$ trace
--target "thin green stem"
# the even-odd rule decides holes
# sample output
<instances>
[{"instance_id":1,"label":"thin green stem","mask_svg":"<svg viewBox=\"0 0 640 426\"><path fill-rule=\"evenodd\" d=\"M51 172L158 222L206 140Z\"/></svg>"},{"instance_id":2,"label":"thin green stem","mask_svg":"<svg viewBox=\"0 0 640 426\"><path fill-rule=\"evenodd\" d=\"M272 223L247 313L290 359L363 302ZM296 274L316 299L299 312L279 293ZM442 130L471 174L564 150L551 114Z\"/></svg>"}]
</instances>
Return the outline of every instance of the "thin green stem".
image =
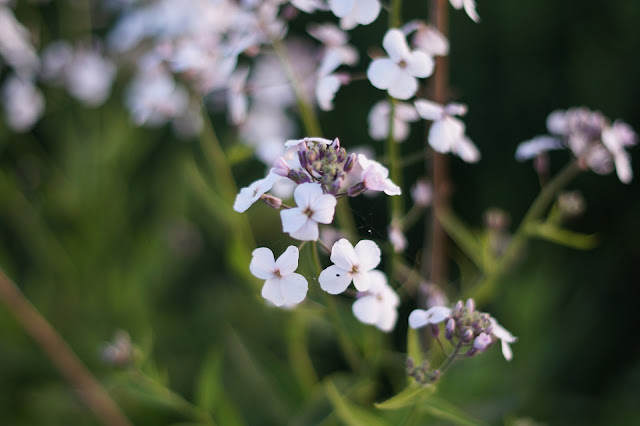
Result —
<instances>
[{"instance_id":1,"label":"thin green stem","mask_svg":"<svg viewBox=\"0 0 640 426\"><path fill-rule=\"evenodd\" d=\"M445 360L438 369L442 375L450 366L451 366L456 359L459 353L462 346L459 342L454 348L454 349Z\"/></svg>"},{"instance_id":2,"label":"thin green stem","mask_svg":"<svg viewBox=\"0 0 640 426\"><path fill-rule=\"evenodd\" d=\"M494 292L500 278L509 271L525 244L529 236L527 232L532 223L537 222L546 211L557 195L568 183L580 173L581 169L576 161L572 161L554 177L552 181L544 187L530 207L513 236L503 255L496 261L480 283L475 286L467 296L475 299L478 304L482 303Z\"/></svg>"},{"instance_id":3,"label":"thin green stem","mask_svg":"<svg viewBox=\"0 0 640 426\"><path fill-rule=\"evenodd\" d=\"M356 371L360 369L360 357L356 348L348 335L340 318L338 308L334 300L331 295L324 291L322 291L323 297L330 315L334 328L338 335L338 340L347 361L352 369ZM320 261L316 242L311 243L312 253L317 275L319 276L322 269Z\"/></svg>"}]
</instances>

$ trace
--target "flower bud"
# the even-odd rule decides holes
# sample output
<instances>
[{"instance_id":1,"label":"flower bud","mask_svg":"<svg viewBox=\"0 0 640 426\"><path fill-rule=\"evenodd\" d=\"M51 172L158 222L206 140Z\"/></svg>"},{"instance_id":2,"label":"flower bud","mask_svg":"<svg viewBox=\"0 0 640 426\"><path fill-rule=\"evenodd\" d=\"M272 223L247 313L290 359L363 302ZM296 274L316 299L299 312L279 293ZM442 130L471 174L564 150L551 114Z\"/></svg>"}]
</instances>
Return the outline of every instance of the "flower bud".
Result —
<instances>
[{"instance_id":1,"label":"flower bud","mask_svg":"<svg viewBox=\"0 0 640 426\"><path fill-rule=\"evenodd\" d=\"M430 332L433 337L434 338L438 338L440 330L438 324L429 324L429 326L428 327Z\"/></svg>"},{"instance_id":2,"label":"flower bud","mask_svg":"<svg viewBox=\"0 0 640 426\"><path fill-rule=\"evenodd\" d=\"M340 148L341 145L340 144L339 138L335 138L332 144L332 145L336 150Z\"/></svg>"},{"instance_id":3,"label":"flower bud","mask_svg":"<svg viewBox=\"0 0 640 426\"><path fill-rule=\"evenodd\" d=\"M261 197L262 201L263 201L269 206L275 209L279 209L282 205L282 199L278 198L269 194L263 194Z\"/></svg>"},{"instance_id":4,"label":"flower bud","mask_svg":"<svg viewBox=\"0 0 640 426\"><path fill-rule=\"evenodd\" d=\"M445 330L445 338L450 341L451 341L456 326L455 321L453 318L449 318L446 325Z\"/></svg>"},{"instance_id":5,"label":"flower bud","mask_svg":"<svg viewBox=\"0 0 640 426\"><path fill-rule=\"evenodd\" d=\"M307 156L307 161L309 164L314 163L317 159L318 157L317 152L314 148L314 150L309 150L307 153L306 158Z\"/></svg>"},{"instance_id":6,"label":"flower bud","mask_svg":"<svg viewBox=\"0 0 640 426\"><path fill-rule=\"evenodd\" d=\"M307 160L307 155L306 155L308 151L304 150L299 150L297 153L301 167L304 169L306 169L307 168L309 164Z\"/></svg>"},{"instance_id":7,"label":"flower bud","mask_svg":"<svg viewBox=\"0 0 640 426\"><path fill-rule=\"evenodd\" d=\"M325 156L326 152L326 148L327 148L326 144L321 143L317 145L318 155L318 159L323 159Z\"/></svg>"},{"instance_id":8,"label":"flower bud","mask_svg":"<svg viewBox=\"0 0 640 426\"><path fill-rule=\"evenodd\" d=\"M475 338L473 346L476 349L481 352L485 350L492 342L492 340L490 336L485 333L481 333L480 335Z\"/></svg>"},{"instance_id":9,"label":"flower bud","mask_svg":"<svg viewBox=\"0 0 640 426\"><path fill-rule=\"evenodd\" d=\"M290 170L291 170L289 166L286 162L282 157L280 157L274 162L274 166L272 169L273 173L283 177L288 177Z\"/></svg>"},{"instance_id":10,"label":"flower bud","mask_svg":"<svg viewBox=\"0 0 640 426\"><path fill-rule=\"evenodd\" d=\"M432 372L429 377L429 381L432 383L436 381L440 378L441 372L440 374L440 370L436 370Z\"/></svg>"},{"instance_id":11,"label":"flower bud","mask_svg":"<svg viewBox=\"0 0 640 426\"><path fill-rule=\"evenodd\" d=\"M352 171L357 162L357 157L355 153L352 153L347 157L343 167L344 173L348 173Z\"/></svg>"},{"instance_id":12,"label":"flower bud","mask_svg":"<svg viewBox=\"0 0 640 426\"><path fill-rule=\"evenodd\" d=\"M466 303L466 307L469 313L471 313L475 311L475 301L471 298L469 298Z\"/></svg>"},{"instance_id":13,"label":"flower bud","mask_svg":"<svg viewBox=\"0 0 640 426\"><path fill-rule=\"evenodd\" d=\"M337 161L339 162L344 162L347 156L346 151L344 148L341 148L337 150Z\"/></svg>"},{"instance_id":14,"label":"flower bud","mask_svg":"<svg viewBox=\"0 0 640 426\"><path fill-rule=\"evenodd\" d=\"M335 194L334 195L338 193L342 184L342 179L339 178L333 181L328 189L328 193L333 194Z\"/></svg>"},{"instance_id":15,"label":"flower bud","mask_svg":"<svg viewBox=\"0 0 640 426\"><path fill-rule=\"evenodd\" d=\"M465 354L466 356L471 357L475 355L479 351L474 347L472 346Z\"/></svg>"},{"instance_id":16,"label":"flower bud","mask_svg":"<svg viewBox=\"0 0 640 426\"><path fill-rule=\"evenodd\" d=\"M461 329L462 335L461 340L465 343L470 343L474 337L474 333L473 332L470 328L466 328L463 333L463 329Z\"/></svg>"},{"instance_id":17,"label":"flower bud","mask_svg":"<svg viewBox=\"0 0 640 426\"><path fill-rule=\"evenodd\" d=\"M355 197L365 192L366 191L366 187L364 183L363 182L359 182L359 183L353 185L348 188L347 193L349 197Z\"/></svg>"}]
</instances>

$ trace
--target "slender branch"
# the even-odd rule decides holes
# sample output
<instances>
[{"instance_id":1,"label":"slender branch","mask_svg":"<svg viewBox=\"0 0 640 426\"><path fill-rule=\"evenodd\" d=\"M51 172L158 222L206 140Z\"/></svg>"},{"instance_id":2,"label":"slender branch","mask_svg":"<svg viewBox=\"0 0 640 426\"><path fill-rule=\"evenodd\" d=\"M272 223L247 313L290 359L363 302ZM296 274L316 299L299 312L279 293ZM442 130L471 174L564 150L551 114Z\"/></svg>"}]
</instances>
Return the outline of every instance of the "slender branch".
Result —
<instances>
[{"instance_id":1,"label":"slender branch","mask_svg":"<svg viewBox=\"0 0 640 426\"><path fill-rule=\"evenodd\" d=\"M26 331L49 358L54 365L75 390L78 396L93 413L100 422L108 426L131 426L130 422L106 391L51 325L25 297L19 289L0 268L0 298Z\"/></svg>"}]
</instances>

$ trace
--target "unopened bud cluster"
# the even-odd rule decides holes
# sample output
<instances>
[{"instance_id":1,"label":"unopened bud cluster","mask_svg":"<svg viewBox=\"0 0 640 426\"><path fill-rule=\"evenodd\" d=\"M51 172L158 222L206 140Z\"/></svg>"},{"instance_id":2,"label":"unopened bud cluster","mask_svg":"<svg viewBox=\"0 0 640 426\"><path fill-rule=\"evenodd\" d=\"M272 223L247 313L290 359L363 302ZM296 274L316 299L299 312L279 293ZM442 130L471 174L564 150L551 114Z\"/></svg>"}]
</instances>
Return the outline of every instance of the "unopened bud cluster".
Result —
<instances>
[{"instance_id":1,"label":"unopened bud cluster","mask_svg":"<svg viewBox=\"0 0 640 426\"><path fill-rule=\"evenodd\" d=\"M432 383L438 380L440 376L440 370L435 370L429 371L429 365L427 361L423 361L420 366L415 366L412 358L408 358L406 362L406 368L408 376L413 378L416 382L423 385Z\"/></svg>"},{"instance_id":2,"label":"unopened bud cluster","mask_svg":"<svg viewBox=\"0 0 640 426\"><path fill-rule=\"evenodd\" d=\"M492 336L493 326L489 314L476 311L473 299L468 299L465 305L462 301L458 301L452 311L448 320L446 320L445 331L445 336L452 344L464 347L468 346L469 348L465 355L472 356L487 349L493 342Z\"/></svg>"},{"instance_id":3,"label":"unopened bud cluster","mask_svg":"<svg viewBox=\"0 0 640 426\"><path fill-rule=\"evenodd\" d=\"M298 184L312 182L320 183L324 192L335 195L339 192L342 185L348 173L352 170L356 163L357 159L355 154L348 155L345 149L340 146L340 142L337 137L331 144L304 139L298 146L297 154L300 166L300 168L294 169L275 167L280 174L289 178Z\"/></svg>"}]
</instances>

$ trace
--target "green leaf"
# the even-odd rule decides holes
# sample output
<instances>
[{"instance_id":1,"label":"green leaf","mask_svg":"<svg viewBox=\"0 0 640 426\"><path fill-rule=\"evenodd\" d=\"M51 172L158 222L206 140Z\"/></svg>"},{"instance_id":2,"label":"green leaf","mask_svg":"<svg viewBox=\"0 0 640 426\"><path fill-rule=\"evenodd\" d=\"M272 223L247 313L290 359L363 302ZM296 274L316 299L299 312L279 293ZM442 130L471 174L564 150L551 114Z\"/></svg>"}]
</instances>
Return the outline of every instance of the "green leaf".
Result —
<instances>
[{"instance_id":1,"label":"green leaf","mask_svg":"<svg viewBox=\"0 0 640 426\"><path fill-rule=\"evenodd\" d=\"M594 234L584 234L564 229L548 223L544 223L534 222L527 227L527 234L531 236L540 238L561 245L582 250L587 250L596 247L598 243L598 237Z\"/></svg>"},{"instance_id":2,"label":"green leaf","mask_svg":"<svg viewBox=\"0 0 640 426\"><path fill-rule=\"evenodd\" d=\"M387 410L395 410L410 406L418 403L422 403L434 393L436 389L434 385L426 386L420 386L416 384L411 384L399 393L383 402L374 404L378 409Z\"/></svg>"},{"instance_id":3,"label":"green leaf","mask_svg":"<svg viewBox=\"0 0 640 426\"><path fill-rule=\"evenodd\" d=\"M340 420L345 424L349 426L386 426L389 424L380 417L373 413L353 404L345 399L340 393L332 381L328 380L325 383L325 391L335 410L335 413Z\"/></svg>"},{"instance_id":4,"label":"green leaf","mask_svg":"<svg viewBox=\"0 0 640 426\"><path fill-rule=\"evenodd\" d=\"M434 396L423 401L421 408L424 411L437 418L449 421L457 425L463 425L478 426L486 424L473 418L449 402L440 398Z\"/></svg>"}]
</instances>

